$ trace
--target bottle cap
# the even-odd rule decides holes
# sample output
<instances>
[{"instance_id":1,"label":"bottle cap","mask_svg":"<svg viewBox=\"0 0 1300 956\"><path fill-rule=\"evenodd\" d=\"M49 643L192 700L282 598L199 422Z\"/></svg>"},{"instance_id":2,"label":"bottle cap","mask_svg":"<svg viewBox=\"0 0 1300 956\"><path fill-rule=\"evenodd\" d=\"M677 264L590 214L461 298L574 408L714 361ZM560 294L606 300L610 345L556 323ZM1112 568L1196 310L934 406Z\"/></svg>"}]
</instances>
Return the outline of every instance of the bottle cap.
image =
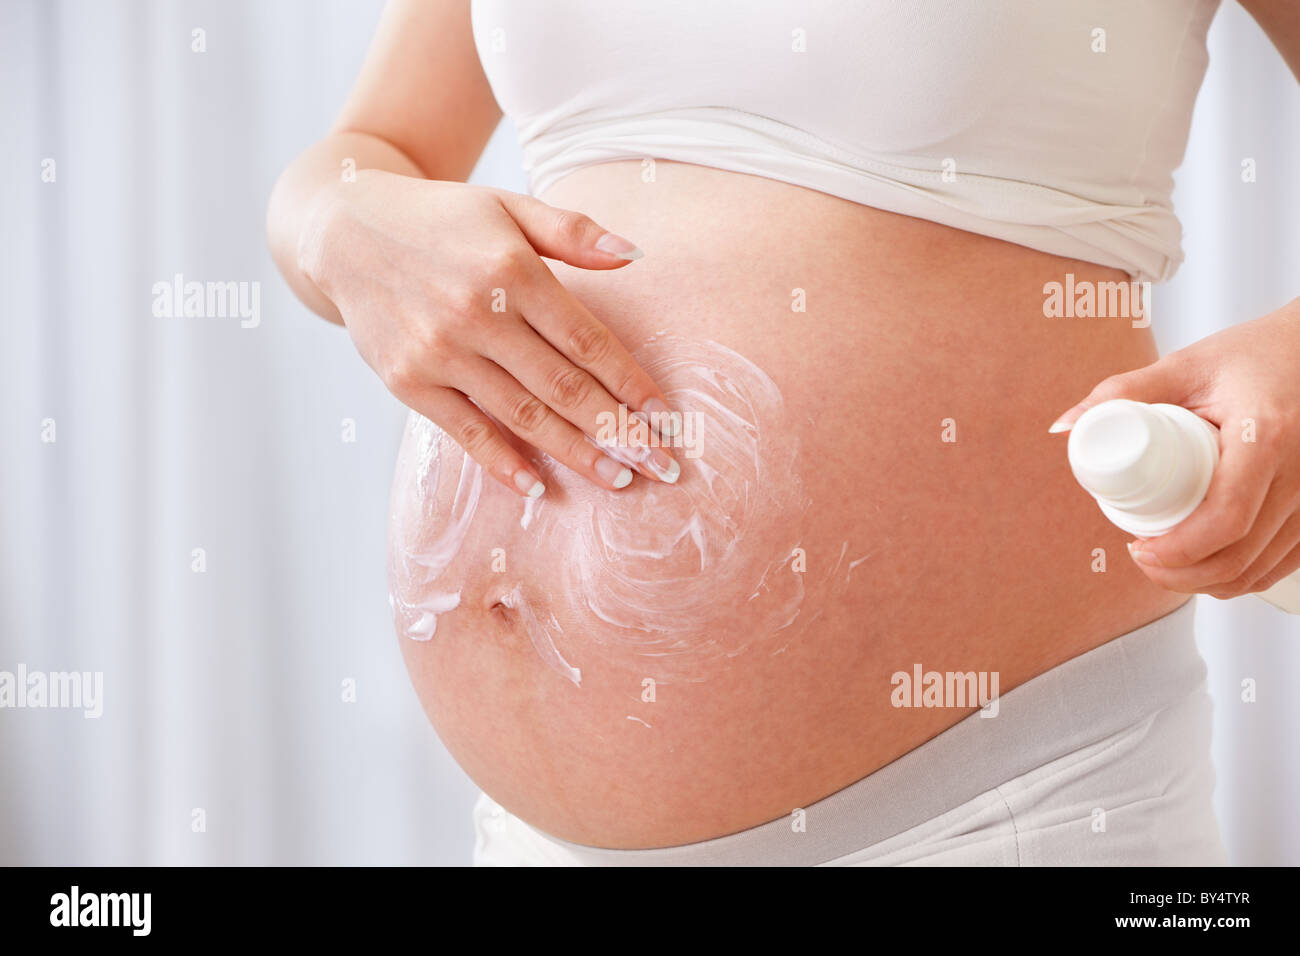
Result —
<instances>
[{"instance_id":1,"label":"bottle cap","mask_svg":"<svg viewBox=\"0 0 1300 956\"><path fill-rule=\"evenodd\" d=\"M1086 411L1078 420L1071 431L1068 444L1068 454L1070 465L1078 482L1095 497L1111 500L1139 498L1158 490L1168 477L1175 436L1165 418L1149 406L1139 402L1120 399L1105 402Z\"/></svg>"}]
</instances>

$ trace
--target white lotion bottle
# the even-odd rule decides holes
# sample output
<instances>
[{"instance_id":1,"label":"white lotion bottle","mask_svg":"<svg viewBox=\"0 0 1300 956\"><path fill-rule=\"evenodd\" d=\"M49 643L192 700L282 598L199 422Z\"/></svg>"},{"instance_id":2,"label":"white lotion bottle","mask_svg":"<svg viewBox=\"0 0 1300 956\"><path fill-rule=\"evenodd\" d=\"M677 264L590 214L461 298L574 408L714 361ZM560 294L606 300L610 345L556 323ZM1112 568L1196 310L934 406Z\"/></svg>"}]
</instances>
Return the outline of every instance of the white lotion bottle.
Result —
<instances>
[{"instance_id":1,"label":"white lotion bottle","mask_svg":"<svg viewBox=\"0 0 1300 956\"><path fill-rule=\"evenodd\" d=\"M1093 496L1108 520L1136 537L1156 537L1173 529L1197 508L1207 493L1219 456L1218 432L1214 426L1187 409L1172 404L1149 404L1116 398L1088 409L1073 426L1068 443L1069 463L1078 483ZM1296 571L1267 590L1254 595L1290 613L1300 614L1300 571Z\"/></svg>"}]
</instances>

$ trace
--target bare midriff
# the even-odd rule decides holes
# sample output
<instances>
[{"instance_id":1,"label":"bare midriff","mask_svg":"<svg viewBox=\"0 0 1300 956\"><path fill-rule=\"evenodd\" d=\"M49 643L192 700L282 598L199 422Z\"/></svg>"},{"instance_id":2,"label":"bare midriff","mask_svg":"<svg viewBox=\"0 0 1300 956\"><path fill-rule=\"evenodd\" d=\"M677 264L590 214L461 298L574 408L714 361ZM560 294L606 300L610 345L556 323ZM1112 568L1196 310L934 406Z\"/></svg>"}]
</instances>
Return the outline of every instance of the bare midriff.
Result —
<instances>
[{"instance_id":1,"label":"bare midriff","mask_svg":"<svg viewBox=\"0 0 1300 956\"><path fill-rule=\"evenodd\" d=\"M412 420L395 477L389 547L398 636L414 687L442 741L477 784L508 810L542 831L576 843L618 848L670 846L713 838L788 815L872 773L967 716L975 706L895 707L893 674L914 671L997 673L999 693L1171 611L1188 598L1147 583L1126 554L1125 540L1074 482L1052 420L1107 376L1156 359L1151 331L1126 318L1046 318L1044 284L1129 282L1121 272L867 207L789 184L684 164L659 162L648 182L641 162L612 162L575 171L540 198L582 212L641 246L646 258L612 272L586 271L547 261L555 274L662 382L694 427L673 450L683 469L677 486L639 478L619 492L600 490L538 456L549 490L526 515L523 500L464 463L460 451L423 420Z\"/></svg>"}]
</instances>

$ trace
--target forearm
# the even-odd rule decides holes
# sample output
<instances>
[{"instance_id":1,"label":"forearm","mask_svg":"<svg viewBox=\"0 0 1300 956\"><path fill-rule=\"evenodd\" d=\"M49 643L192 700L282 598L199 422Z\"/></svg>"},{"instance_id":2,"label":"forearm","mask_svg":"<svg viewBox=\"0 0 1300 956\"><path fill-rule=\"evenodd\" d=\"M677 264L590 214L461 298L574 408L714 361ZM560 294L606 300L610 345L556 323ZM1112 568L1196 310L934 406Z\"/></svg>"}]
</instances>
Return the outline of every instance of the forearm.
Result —
<instances>
[{"instance_id":1,"label":"forearm","mask_svg":"<svg viewBox=\"0 0 1300 956\"><path fill-rule=\"evenodd\" d=\"M339 311L299 266L298 254L299 240L317 205L326 199L331 191L346 183L345 177L363 169L378 169L423 179L426 175L411 158L389 142L367 133L341 131L330 134L300 154L282 173L272 191L268 206L267 223L268 243L275 263L297 297L312 311L334 323L343 324Z\"/></svg>"}]
</instances>

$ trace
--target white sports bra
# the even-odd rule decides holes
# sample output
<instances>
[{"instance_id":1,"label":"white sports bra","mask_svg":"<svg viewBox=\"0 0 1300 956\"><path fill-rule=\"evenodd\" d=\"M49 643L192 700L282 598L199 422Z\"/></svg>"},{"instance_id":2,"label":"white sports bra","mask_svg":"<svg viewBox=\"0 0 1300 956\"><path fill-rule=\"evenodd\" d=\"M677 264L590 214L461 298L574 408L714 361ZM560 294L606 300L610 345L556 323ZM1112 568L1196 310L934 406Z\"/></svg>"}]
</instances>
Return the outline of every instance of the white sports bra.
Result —
<instances>
[{"instance_id":1,"label":"white sports bra","mask_svg":"<svg viewBox=\"0 0 1300 956\"><path fill-rule=\"evenodd\" d=\"M480 57L500 106L514 124L535 195L578 167L620 159L661 158L758 175L1064 256L1122 269L1140 280L1169 279L1181 261L1181 228L1171 206L1172 172L1182 162L1194 103L1208 60L1204 37L1220 0L588 0L473 0L473 28Z\"/></svg>"}]
</instances>

